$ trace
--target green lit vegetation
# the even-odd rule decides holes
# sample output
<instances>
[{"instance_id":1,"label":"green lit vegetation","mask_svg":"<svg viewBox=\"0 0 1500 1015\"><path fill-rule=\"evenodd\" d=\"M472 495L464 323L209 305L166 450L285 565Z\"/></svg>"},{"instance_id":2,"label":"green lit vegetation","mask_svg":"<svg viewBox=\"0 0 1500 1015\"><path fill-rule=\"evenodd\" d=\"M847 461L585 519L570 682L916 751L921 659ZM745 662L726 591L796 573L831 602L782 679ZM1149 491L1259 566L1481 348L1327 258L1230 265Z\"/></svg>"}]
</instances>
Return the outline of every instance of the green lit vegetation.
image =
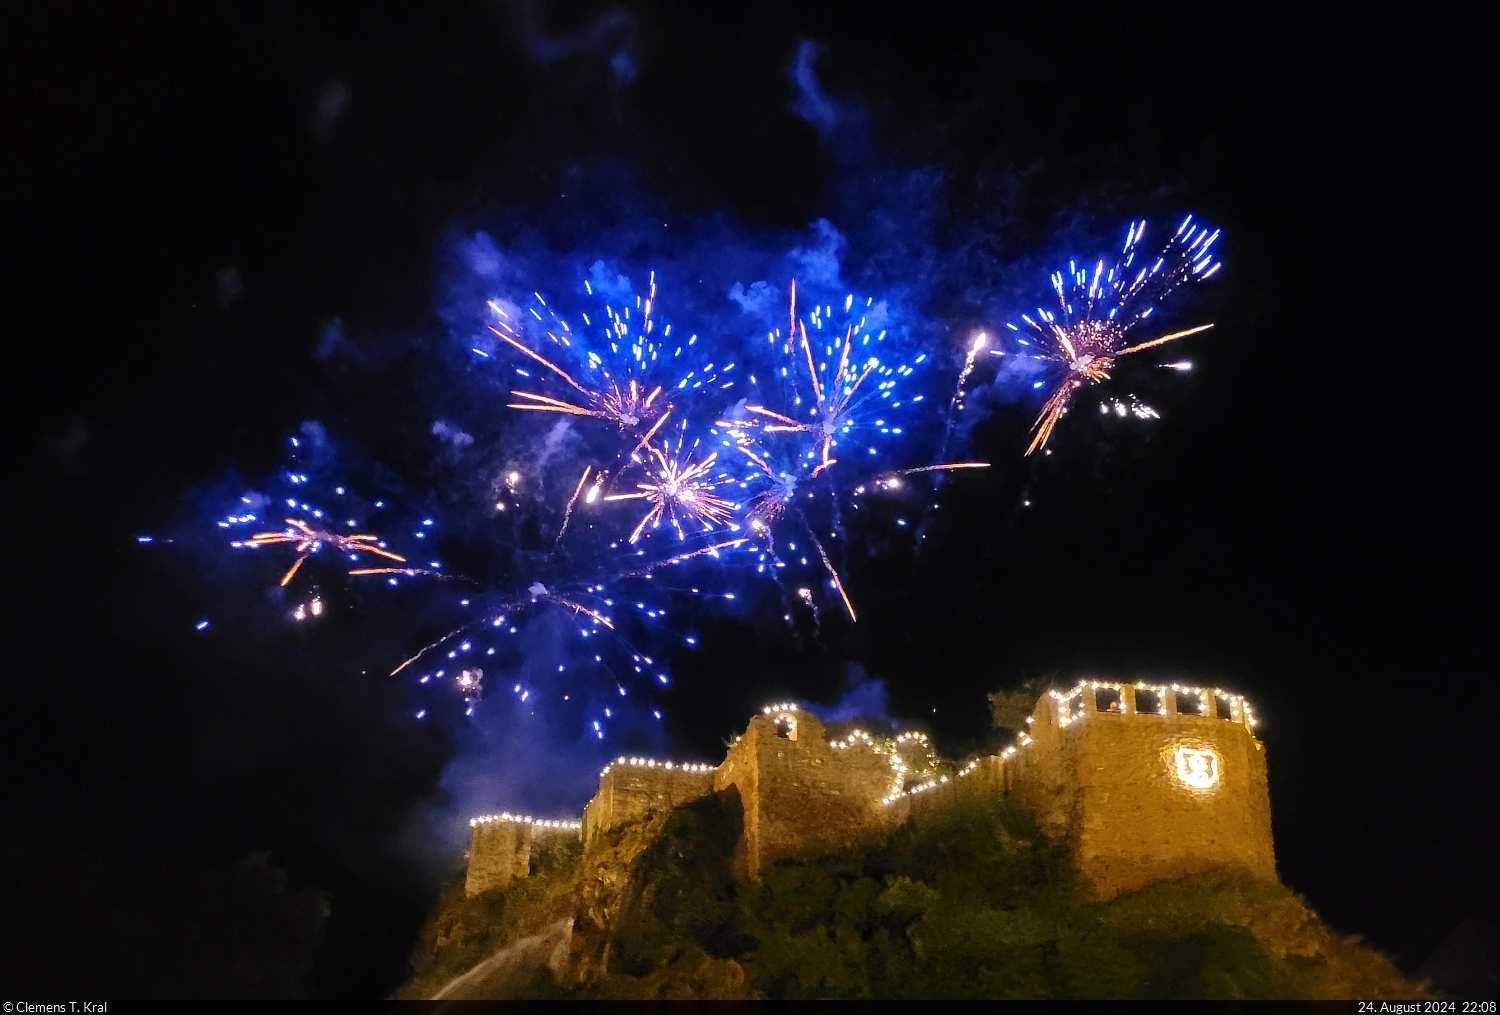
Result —
<instances>
[{"instance_id":1,"label":"green lit vegetation","mask_svg":"<svg viewBox=\"0 0 1500 1015\"><path fill-rule=\"evenodd\" d=\"M1286 888L1226 872L1157 885L1106 903L1089 903L1079 895L1065 850L1040 836L1026 811L1008 800L961 804L902 830L865 852L776 865L758 886L736 875L731 865L741 821L738 798L721 792L675 810L658 837L634 859L610 924L595 940L591 976L539 967L512 993L532 998L1274 998L1367 996L1411 990L1382 957L1328 932L1299 899ZM588 918L573 895L584 861L562 854L530 880L469 900L451 892L423 943L427 966L400 996L426 996L499 946L521 927L534 927L573 912L576 938Z\"/></svg>"},{"instance_id":2,"label":"green lit vegetation","mask_svg":"<svg viewBox=\"0 0 1500 1015\"><path fill-rule=\"evenodd\" d=\"M506 891L491 891L467 899L462 878L446 886L436 917L426 926L414 958L414 979L394 995L398 998L426 998L446 983L465 972L560 904L577 888L582 844L576 840L568 840L533 859L531 876L515 881Z\"/></svg>"}]
</instances>

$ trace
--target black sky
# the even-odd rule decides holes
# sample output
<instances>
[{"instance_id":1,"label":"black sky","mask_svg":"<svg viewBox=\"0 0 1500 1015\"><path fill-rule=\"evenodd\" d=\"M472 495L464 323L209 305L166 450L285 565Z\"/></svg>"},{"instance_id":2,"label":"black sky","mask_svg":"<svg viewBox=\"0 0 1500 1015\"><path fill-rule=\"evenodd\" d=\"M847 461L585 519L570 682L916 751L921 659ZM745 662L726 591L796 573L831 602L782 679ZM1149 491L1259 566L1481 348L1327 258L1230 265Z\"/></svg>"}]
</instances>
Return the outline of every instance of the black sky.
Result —
<instances>
[{"instance_id":1,"label":"black sky","mask_svg":"<svg viewBox=\"0 0 1500 1015\"><path fill-rule=\"evenodd\" d=\"M1456 26L1274 16L1197 7L1085 17L1068 5L906 7L478 4L406 6L265 4L150 12L61 3L5 16L5 209L12 569L5 693L5 835L35 861L38 884L90 859L101 864L111 906L140 907L173 870L220 868L267 848L297 884L327 890L334 916L306 989L322 995L379 995L392 989L447 861L412 815L444 803L437 781L456 746L439 728L414 727L399 692L360 680L347 661L376 656L353 622L254 641L192 638L190 620L220 610L215 581L140 553L133 536L180 522L225 474L266 475L304 419L349 418L360 378L312 355L326 321L420 351L435 338L434 264L451 229L562 189L585 165L628 164L673 213L727 212L750 228L799 230L818 217L867 214L840 189L851 173L796 114L787 70L802 40L819 43L822 88L864 117L886 164L945 173L936 242L993 271L973 288L1034 287L1005 266L1051 256L1058 222L1080 220L1107 237L1137 209L1192 209L1226 228L1226 270L1192 380L1153 393L1166 418L1148 430L1107 431L1084 419L1049 458L1022 463L1026 410L998 408L973 432L977 453L1003 466L945 501L945 519L918 563L894 550L855 569L868 615L799 648L775 624L723 625L678 670L666 723L681 755L717 759L722 736L773 697L837 698L846 661L886 680L892 714L926 722L950 755L986 744L985 692L1035 676L1185 676L1244 692L1263 715L1281 876L1343 932L1360 933L1411 969L1462 917L1494 918L1493 793L1490 543L1474 491L1490 460L1474 408L1485 400L1482 342L1458 306L1487 284L1461 248L1474 185L1461 102L1473 89ZM86 963L70 974L31 963L36 988L94 987ZM994 245L974 251L976 222L994 230Z\"/></svg>"}]
</instances>

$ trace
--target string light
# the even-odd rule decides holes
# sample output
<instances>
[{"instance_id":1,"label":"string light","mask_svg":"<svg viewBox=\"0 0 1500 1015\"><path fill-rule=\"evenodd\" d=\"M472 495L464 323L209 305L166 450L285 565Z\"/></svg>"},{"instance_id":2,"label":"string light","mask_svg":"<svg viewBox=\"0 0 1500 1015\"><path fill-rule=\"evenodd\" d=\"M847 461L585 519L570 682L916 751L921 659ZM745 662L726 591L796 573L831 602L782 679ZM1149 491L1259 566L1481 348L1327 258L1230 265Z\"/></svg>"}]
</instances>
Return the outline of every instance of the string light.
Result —
<instances>
[{"instance_id":1,"label":"string light","mask_svg":"<svg viewBox=\"0 0 1500 1015\"><path fill-rule=\"evenodd\" d=\"M471 827L499 822L506 823L526 824L538 829L578 830L582 827L581 821L543 820L538 820L528 816L521 816L502 813L498 815L486 815L472 818L469 823Z\"/></svg>"},{"instance_id":2,"label":"string light","mask_svg":"<svg viewBox=\"0 0 1500 1015\"><path fill-rule=\"evenodd\" d=\"M887 755L892 769L893 781L891 789L883 803L901 796L909 768L900 754L900 745L913 742L922 744L928 767L936 767L937 758L926 735L918 731L911 731L879 744L865 731L856 729L849 734L847 740L830 742L830 748L838 750L849 749L857 741L867 746L876 754Z\"/></svg>"},{"instance_id":3,"label":"string light","mask_svg":"<svg viewBox=\"0 0 1500 1015\"><path fill-rule=\"evenodd\" d=\"M937 779L921 784L903 792L894 794L882 799L882 804L887 805L901 798L915 795L937 787L950 781L947 776L942 776Z\"/></svg>"},{"instance_id":4,"label":"string light","mask_svg":"<svg viewBox=\"0 0 1500 1015\"><path fill-rule=\"evenodd\" d=\"M1146 690L1155 693L1161 702L1156 713L1164 716L1169 714L1165 704L1165 697L1168 691L1198 696L1199 702L1198 715L1212 717L1215 713L1210 706L1215 699L1222 699L1229 707L1231 720L1245 724L1253 728L1257 723L1247 701L1241 696L1216 688L1193 687L1179 684L1159 685L1136 682L1132 687L1136 690ZM1117 714L1127 714L1132 710L1123 693L1126 685L1103 681L1083 680L1066 693L1053 690L1048 693L1058 702L1060 726L1065 727L1084 718L1091 712L1099 709L1089 709L1081 698L1085 690L1112 690L1120 694ZM1027 724L1034 722L1034 717L1027 717Z\"/></svg>"},{"instance_id":5,"label":"string light","mask_svg":"<svg viewBox=\"0 0 1500 1015\"><path fill-rule=\"evenodd\" d=\"M1136 682L1132 689L1151 691L1158 696L1159 705L1156 714L1168 716L1165 699L1168 692L1195 695L1199 698L1199 717L1212 717L1215 713L1210 710L1210 701L1221 699L1229 706L1230 714L1229 720L1245 726L1252 731L1258 723L1248 702L1244 697L1216 688L1193 687L1179 684L1159 685ZM1096 691L1102 689L1123 692L1125 685L1096 680L1082 680L1068 692L1049 691L1049 695L1057 702L1059 725L1065 727L1083 719L1091 710L1085 707L1081 699L1085 689ZM999 756L1002 761L1035 741L1023 731L1018 736L1016 744L1005 749ZM1119 714L1129 714L1131 708L1122 692L1118 700ZM1027 717L1025 721L1028 726L1035 722L1035 715ZM1076 699L1079 704L1077 715L1073 713L1073 703ZM1213 778L1217 782L1217 766Z\"/></svg>"},{"instance_id":6,"label":"string light","mask_svg":"<svg viewBox=\"0 0 1500 1015\"><path fill-rule=\"evenodd\" d=\"M1217 715L1209 706L1220 699L1228 706L1231 720L1252 729L1257 723L1246 699L1218 688L1204 688L1178 684L1157 685L1140 682L1129 685L1133 690L1153 692L1159 699L1155 713L1134 711L1124 692L1126 684L1082 679L1069 692L1049 691L1056 704L1060 727L1066 727L1085 718L1091 710L1083 702L1084 691L1095 691L1095 711L1099 689L1117 692L1116 714L1170 714L1164 702L1168 692L1197 696L1200 717ZM892 786L881 802L883 806L939 787L977 771L983 758L972 759L951 779L944 774L906 789L905 784L910 768L901 754L905 744L920 745L929 769L938 763L928 736L920 731L910 731L880 742L864 729L854 729L844 739L829 742L830 749L840 751L862 746L887 759L892 771ZM1219 783L1221 763L1218 754L1206 744L1175 741L1170 750L1172 772L1182 784L1194 789L1211 789ZM714 772L719 766L697 763L680 763L636 756L621 756L601 770L601 779L616 768L639 768L698 775ZM470 826L499 822L523 823L540 828L578 830L582 822L546 821L504 813L471 819ZM797 704L785 702L763 707L762 714L790 722L795 731ZM1036 741L1023 730L1015 743L994 756L1002 763ZM1034 725L1035 715L1026 717L1026 725ZM734 743L740 743L743 736L735 736Z\"/></svg>"},{"instance_id":7,"label":"string light","mask_svg":"<svg viewBox=\"0 0 1500 1015\"><path fill-rule=\"evenodd\" d=\"M670 771L675 771L689 773L702 773L715 771L716 766L704 764L687 764L637 757L620 757L600 771L601 778L617 767L655 768Z\"/></svg>"}]
</instances>

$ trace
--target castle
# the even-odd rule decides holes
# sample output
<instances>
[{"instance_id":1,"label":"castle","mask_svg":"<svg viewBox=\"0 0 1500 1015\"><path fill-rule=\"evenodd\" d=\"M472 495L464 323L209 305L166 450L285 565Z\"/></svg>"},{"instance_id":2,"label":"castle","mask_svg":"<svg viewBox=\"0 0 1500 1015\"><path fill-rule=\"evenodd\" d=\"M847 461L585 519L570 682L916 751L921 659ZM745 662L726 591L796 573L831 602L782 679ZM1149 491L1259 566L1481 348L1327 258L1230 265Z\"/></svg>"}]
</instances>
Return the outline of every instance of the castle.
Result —
<instances>
[{"instance_id":1,"label":"castle","mask_svg":"<svg viewBox=\"0 0 1500 1015\"><path fill-rule=\"evenodd\" d=\"M1241 868L1267 880L1276 879L1265 758L1248 702L1223 690L1181 686L1084 681L1068 691L1044 694L1017 743L1000 754L973 760L957 773L910 785L910 751L931 752L923 735L911 732L882 745L860 731L830 743L818 718L792 704L772 705L753 718L717 767L622 757L605 769L581 822L550 822L506 814L473 819L466 888L471 896L528 874L534 843L560 835L581 835L586 843L615 828L661 816L705 794L735 787L745 813L737 860L753 878L778 860L853 849L966 797L1010 793L1033 812L1044 835L1066 842L1081 880L1091 897L1101 900L1160 881L1218 868Z\"/></svg>"}]
</instances>

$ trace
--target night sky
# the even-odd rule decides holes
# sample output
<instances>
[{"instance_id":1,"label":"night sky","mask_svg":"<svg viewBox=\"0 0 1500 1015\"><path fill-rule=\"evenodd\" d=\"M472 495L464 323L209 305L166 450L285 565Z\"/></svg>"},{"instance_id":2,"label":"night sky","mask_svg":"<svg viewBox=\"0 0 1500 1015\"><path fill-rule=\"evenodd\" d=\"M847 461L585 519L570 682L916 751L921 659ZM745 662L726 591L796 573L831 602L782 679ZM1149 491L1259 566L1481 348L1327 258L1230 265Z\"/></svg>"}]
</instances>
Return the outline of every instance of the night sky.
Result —
<instances>
[{"instance_id":1,"label":"night sky","mask_svg":"<svg viewBox=\"0 0 1500 1015\"><path fill-rule=\"evenodd\" d=\"M1339 931L1360 934L1411 971L1462 918L1494 920L1492 678L1489 535L1472 491L1493 451L1479 449L1485 362L1461 304L1488 283L1458 249L1469 172L1444 139L1464 132L1454 100L1475 87L1427 27L1337 23L1198 9L1086 18L1068 5L990 5L988 13L766 5L475 4L408 6L266 4L150 13L60 3L7 16L5 246L11 584L3 705L6 875L28 891L6 921L7 987L122 990L108 929L62 961L67 919L151 910L186 884L267 850L294 887L325 891L331 915L302 991L321 996L382 996L402 981L416 930L455 869L470 807L578 814L600 760L624 749L713 763L752 711L784 697L829 706L882 680L890 717L926 727L947 757L998 748L984 694L1028 680L1171 679L1244 693L1263 719L1280 874ZM384 674L443 624L416 589L355 593L324 572L330 614L317 626L287 622L274 560L231 555L212 519L286 467L287 437L316 419L348 468L421 509L457 511L462 498L419 494L499 463L433 439L434 419L485 419L508 448L543 432L512 419L455 340L468 246L481 231L554 292L597 256L680 274L676 318L724 311L729 286L764 279L826 219L844 236L843 275L862 291L902 289L947 390L967 338L1035 305L1062 260L1112 250L1132 217L1164 226L1188 210L1223 228L1223 273L1182 302L1216 329L1119 373L1111 394L1136 393L1163 419L1110 426L1089 402L1062 423L1049 456L1022 457L1037 398L1003 389L982 363L957 447L994 468L944 484L923 544L876 525L844 562L861 621L784 624L776 608L703 612L695 651L668 650L673 684L656 698L662 722L621 723L617 741L591 746L571 712L534 717L500 694L473 718ZM1154 367L1191 358L1190 376Z\"/></svg>"}]
</instances>

